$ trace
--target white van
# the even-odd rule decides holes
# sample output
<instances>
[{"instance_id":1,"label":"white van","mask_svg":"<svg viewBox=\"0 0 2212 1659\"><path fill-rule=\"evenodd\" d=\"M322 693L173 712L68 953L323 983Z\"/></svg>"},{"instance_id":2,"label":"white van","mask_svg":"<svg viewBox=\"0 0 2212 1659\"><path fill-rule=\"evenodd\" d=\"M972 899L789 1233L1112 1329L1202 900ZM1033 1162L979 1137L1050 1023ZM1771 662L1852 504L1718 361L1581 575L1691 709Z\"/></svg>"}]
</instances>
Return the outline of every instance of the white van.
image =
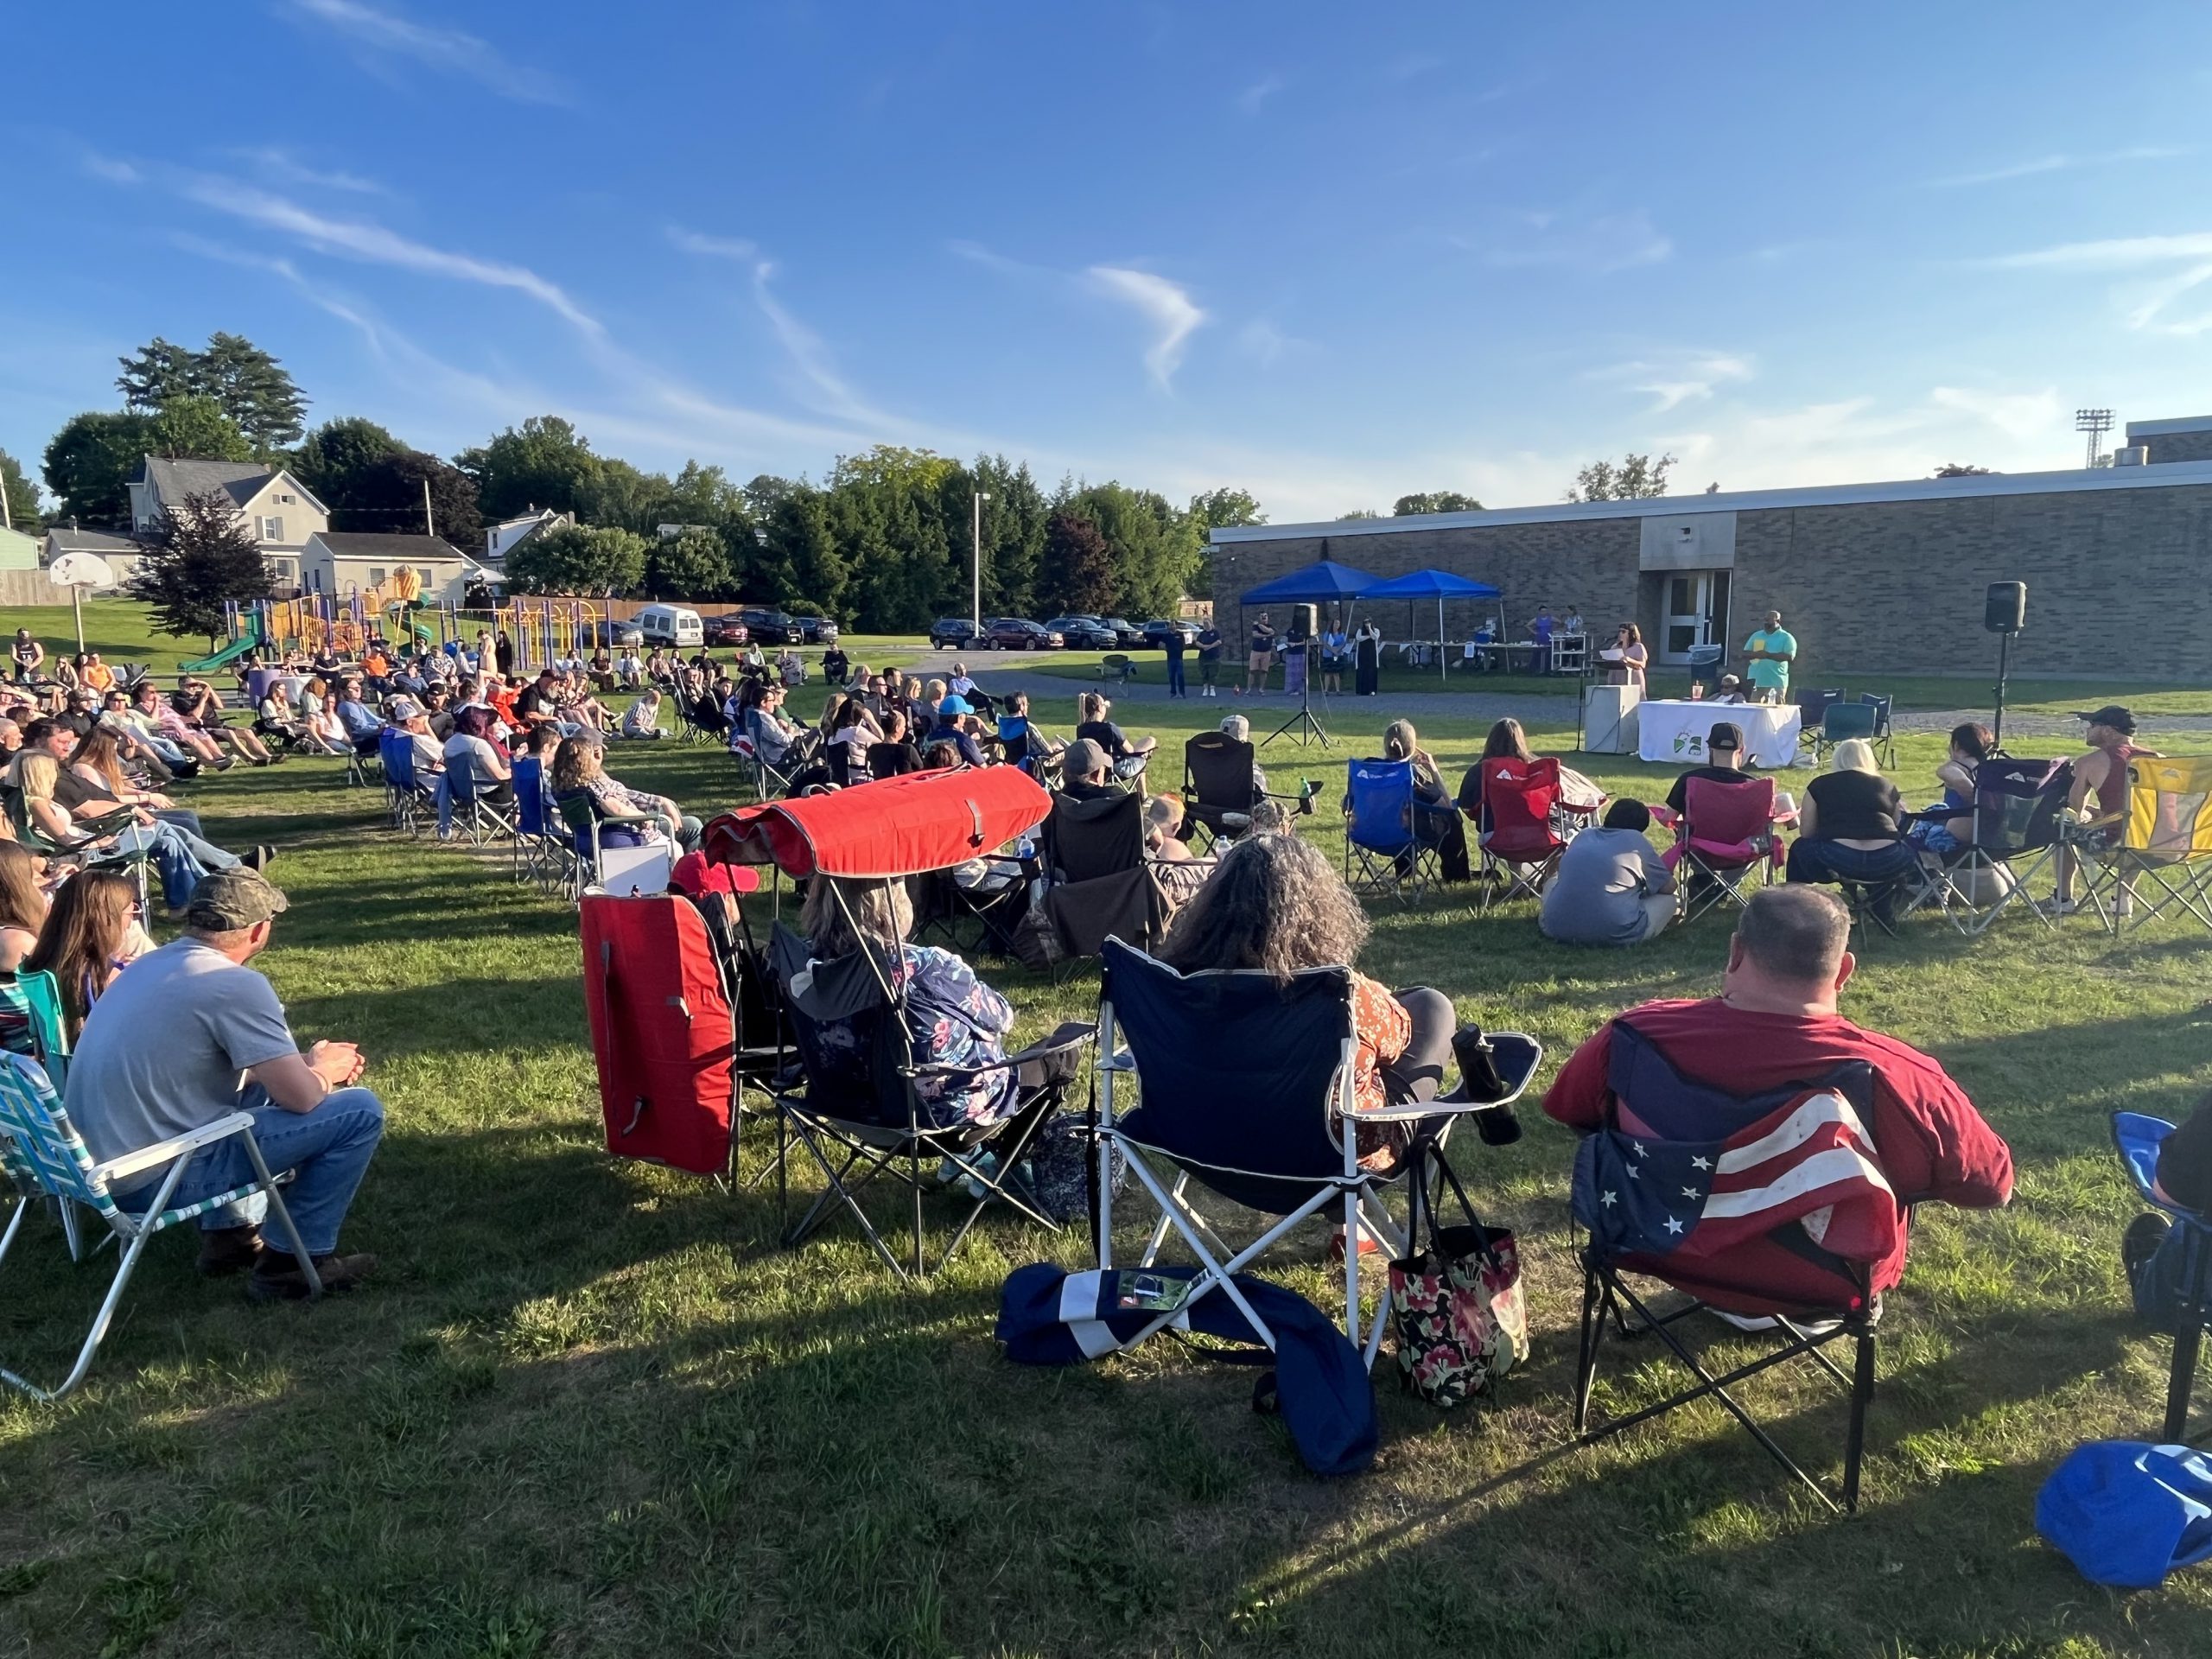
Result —
<instances>
[{"instance_id":1,"label":"white van","mask_svg":"<svg viewBox=\"0 0 2212 1659\"><path fill-rule=\"evenodd\" d=\"M704 646L703 626L697 612L685 607L657 604L642 607L632 620L642 634L645 645L685 648Z\"/></svg>"}]
</instances>

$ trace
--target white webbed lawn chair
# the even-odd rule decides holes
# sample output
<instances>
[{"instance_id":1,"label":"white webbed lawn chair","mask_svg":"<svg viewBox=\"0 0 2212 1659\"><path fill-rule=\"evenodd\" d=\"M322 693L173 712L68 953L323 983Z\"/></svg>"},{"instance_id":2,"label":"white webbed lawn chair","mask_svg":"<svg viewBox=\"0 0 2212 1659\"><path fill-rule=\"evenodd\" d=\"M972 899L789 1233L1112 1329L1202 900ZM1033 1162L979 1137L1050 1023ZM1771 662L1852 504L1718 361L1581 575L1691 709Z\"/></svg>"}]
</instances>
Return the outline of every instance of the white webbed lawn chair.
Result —
<instances>
[{"instance_id":1,"label":"white webbed lawn chair","mask_svg":"<svg viewBox=\"0 0 2212 1659\"><path fill-rule=\"evenodd\" d=\"M23 1055L0 1053L0 1134L12 1142L11 1173L35 1182L41 1194L89 1210L105 1222L121 1253L115 1275L71 1371L57 1387L48 1390L2 1367L0 1379L45 1403L58 1401L77 1388L92 1366L148 1240L158 1232L259 1192L315 1297L321 1295L321 1283L254 1137L251 1114L237 1112L190 1132L101 1163L93 1159L38 1063ZM233 1135L240 1136L256 1175L252 1182L189 1205L172 1208L169 1200L193 1154ZM142 1215L122 1210L110 1192L111 1181L153 1170L162 1171L152 1199ZM33 1201L28 1192L21 1198L0 1240L0 1264L3 1264Z\"/></svg>"}]
</instances>

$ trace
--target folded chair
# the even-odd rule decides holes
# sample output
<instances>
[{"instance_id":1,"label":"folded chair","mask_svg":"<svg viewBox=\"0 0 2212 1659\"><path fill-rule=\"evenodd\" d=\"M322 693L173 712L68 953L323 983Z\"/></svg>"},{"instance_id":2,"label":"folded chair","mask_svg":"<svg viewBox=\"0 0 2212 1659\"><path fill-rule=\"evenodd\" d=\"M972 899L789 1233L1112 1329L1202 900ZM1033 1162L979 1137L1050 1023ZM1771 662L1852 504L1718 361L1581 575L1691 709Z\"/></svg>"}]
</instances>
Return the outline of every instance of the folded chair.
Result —
<instances>
[{"instance_id":1,"label":"folded chair","mask_svg":"<svg viewBox=\"0 0 2212 1659\"><path fill-rule=\"evenodd\" d=\"M2212 761L2201 758L2163 759L2139 758L2128 763L2127 814L2104 834L2082 836L2076 853L2083 863L2087 899L2102 921L2116 933L2162 916L2187 916L2212 930Z\"/></svg>"},{"instance_id":2,"label":"folded chair","mask_svg":"<svg viewBox=\"0 0 2212 1659\"><path fill-rule=\"evenodd\" d=\"M1771 778L1747 777L1738 783L1691 777L1688 781L1674 849L1675 864L1684 893L1684 920L1691 920L1723 903L1742 909L1754 888L1780 880L1783 848L1775 821L1775 785Z\"/></svg>"},{"instance_id":3,"label":"folded chair","mask_svg":"<svg viewBox=\"0 0 2212 1659\"><path fill-rule=\"evenodd\" d=\"M1561 798L1559 760L1548 756L1525 762L1511 757L1494 757L1479 761L1480 803L1475 825L1480 855L1478 909L1483 912L1519 895L1539 899L1574 830L1587 814L1570 814Z\"/></svg>"},{"instance_id":4,"label":"folded chair","mask_svg":"<svg viewBox=\"0 0 2212 1659\"><path fill-rule=\"evenodd\" d=\"M1372 1238L1394 1259L1405 1252L1386 1200L1412 1160L1383 1171L1359 1162L1357 1124L1399 1122L1440 1146L1458 1116L1510 1104L1541 1063L1541 1046L1514 1033L1491 1036L1509 1095L1489 1104L1433 1102L1377 1112L1356 1112L1353 1090L1357 1052L1351 969L1337 967L1302 970L1284 985L1263 972L1214 970L1185 976L1116 939L1104 945L1099 1025L1098 1202L1096 1249L1100 1268L1114 1266L1112 1166L1122 1158L1158 1214L1137 1265L1153 1267L1173 1232L1198 1260L1203 1270L1177 1308L1217 1289L1231 1300L1273 1347L1273 1338L1231 1279L1309 1217L1334 1213L1345 1237L1344 1331L1371 1366L1387 1320L1387 1301L1368 1325L1362 1321L1360 1237ZM1273 1219L1248 1245L1233 1249L1190 1202L1191 1182ZM1133 1110L1126 1107L1132 1078L1141 1099Z\"/></svg>"},{"instance_id":5,"label":"folded chair","mask_svg":"<svg viewBox=\"0 0 2212 1659\"><path fill-rule=\"evenodd\" d=\"M1255 746L1249 741L1239 741L1223 731L1201 732L1187 741L1185 748L1185 772L1183 790L1185 816L1191 824L1205 831L1208 842L1238 837L1249 830L1253 812L1263 798L1298 803L1298 810L1311 811L1311 787L1303 785L1296 794L1260 790L1255 774Z\"/></svg>"},{"instance_id":6,"label":"folded chair","mask_svg":"<svg viewBox=\"0 0 2212 1659\"><path fill-rule=\"evenodd\" d=\"M1422 841L1415 830L1415 784L1412 760L1353 760L1348 763L1348 787L1344 804L1345 815L1344 880L1357 894L1419 900L1430 883L1441 880L1440 857L1435 847Z\"/></svg>"},{"instance_id":7,"label":"folded chair","mask_svg":"<svg viewBox=\"0 0 2212 1659\"><path fill-rule=\"evenodd\" d=\"M862 1187L883 1175L910 1190L913 1206L911 1277L920 1278L947 1265L994 1197L1055 1232L1060 1225L1040 1208L1020 1166L1041 1122L1058 1107L1077 1069L1077 1054L1093 1033L1090 1026L1063 1026L1046 1040L985 1069L915 1065L904 1009L903 979L864 951L827 963L812 960L808 940L778 925L772 946L779 983L798 1046L804 1081L775 1093L779 1124L777 1160L779 1203L788 1217L787 1151L793 1142L804 1149L825 1177L824 1191L781 1240L785 1248L797 1247L842 1208L855 1222L874 1254L902 1280L910 1274L858 1201ZM994 1123L936 1125L916 1085L926 1077L967 1078L1010 1070L1018 1077L1014 1110ZM951 1175L947 1190L972 1195L972 1202L931 1268L927 1257L924 1202L941 1163ZM855 1037L853 1046L830 1044L827 1027Z\"/></svg>"},{"instance_id":8,"label":"folded chair","mask_svg":"<svg viewBox=\"0 0 2212 1659\"><path fill-rule=\"evenodd\" d=\"M1047 884L1044 906L1067 960L1095 957L1109 935L1154 943L1164 935L1168 915L1167 901L1147 857L1142 796L1117 791L1085 802L1055 793L1041 837Z\"/></svg>"},{"instance_id":9,"label":"folded chair","mask_svg":"<svg viewBox=\"0 0 2212 1659\"><path fill-rule=\"evenodd\" d=\"M2159 1150L2175 1126L2160 1119L2131 1112L2117 1112L2112 1119L2115 1144L2130 1179L2144 1199L2165 1214L2182 1236L2172 1281L2155 1287L2137 1287L2138 1307L2175 1337L2161 1440L2168 1444L2184 1444L2192 1389L2206 1322L2212 1315L2212 1217L2180 1207L2158 1188L2156 1182Z\"/></svg>"},{"instance_id":10,"label":"folded chair","mask_svg":"<svg viewBox=\"0 0 2212 1659\"><path fill-rule=\"evenodd\" d=\"M2054 861L2063 839L2059 819L2072 784L2072 760L2018 760L2000 756L1977 762L1974 773L1974 795L1968 848L1943 871L1949 898L1945 909L1961 934L1977 937L2016 902L2047 925L2056 925L2026 899L2027 886Z\"/></svg>"},{"instance_id":11,"label":"folded chair","mask_svg":"<svg viewBox=\"0 0 2212 1659\"><path fill-rule=\"evenodd\" d=\"M1876 1265L1894 1260L1908 1217L1879 1168L1868 1124L1878 1083L1867 1062L1846 1062L1827 1075L1745 1100L1684 1077L1631 1025L1613 1025L1606 1119L1577 1149L1572 1189L1573 1215L1586 1236L1574 1421L1580 1445L1594 1443L1702 1398L1714 1398L1770 1455L1831 1509L1856 1510L1868 1409L1874 1390L1881 1288L1872 1281ZM1847 1389L1850 1402L1840 1502L1778 1445L1732 1390L1761 1371L1808 1358ZM1590 1430L1592 1393L1609 1322L1622 1340L1653 1337L1697 1379L1692 1387ZM1717 1374L1679 1332L1682 1321L1711 1309L1773 1336L1768 1352ZM1688 1304L1660 1314L1628 1281L1654 1280L1689 1297ZM1848 1374L1822 1350L1844 1340L1855 1350Z\"/></svg>"},{"instance_id":12,"label":"folded chair","mask_svg":"<svg viewBox=\"0 0 2212 1659\"><path fill-rule=\"evenodd\" d=\"M251 1114L241 1112L107 1162L95 1162L39 1063L22 1055L0 1054L0 1139L11 1143L10 1170L46 1195L91 1211L105 1221L121 1249L116 1273L70 1373L50 1391L0 1368L0 1379L44 1402L56 1402L74 1389L89 1370L149 1239L160 1231L259 1192L316 1298L322 1287L254 1137ZM241 1137L256 1179L233 1190L173 1209L169 1199L194 1154L235 1135ZM162 1172L151 1201L142 1215L124 1211L110 1193L111 1180L155 1169ZM0 1262L14 1243L29 1203L20 1200L0 1241Z\"/></svg>"}]
</instances>

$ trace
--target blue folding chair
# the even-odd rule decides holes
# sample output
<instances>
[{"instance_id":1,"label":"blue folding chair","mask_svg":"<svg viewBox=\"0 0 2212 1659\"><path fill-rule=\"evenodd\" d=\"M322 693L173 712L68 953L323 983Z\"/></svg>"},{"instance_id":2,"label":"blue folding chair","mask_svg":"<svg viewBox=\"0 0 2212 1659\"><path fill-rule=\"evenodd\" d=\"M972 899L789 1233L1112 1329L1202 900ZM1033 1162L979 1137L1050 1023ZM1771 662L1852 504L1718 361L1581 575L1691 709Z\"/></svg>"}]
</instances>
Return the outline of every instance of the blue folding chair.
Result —
<instances>
[{"instance_id":1,"label":"blue folding chair","mask_svg":"<svg viewBox=\"0 0 2212 1659\"><path fill-rule=\"evenodd\" d=\"M1871 737L1885 765L1894 768L1896 762L1893 728L1894 696L1862 692L1859 702L1872 708L1875 712L1874 728Z\"/></svg>"},{"instance_id":2,"label":"blue folding chair","mask_svg":"<svg viewBox=\"0 0 2212 1659\"><path fill-rule=\"evenodd\" d=\"M1274 1337L1236 1287L1232 1277L1306 1218L1338 1207L1345 1243L1344 1332L1371 1366L1388 1318L1387 1298L1363 1331L1359 1238L1372 1237L1395 1259L1406 1252L1385 1200L1414 1160L1381 1170L1360 1162L1357 1129L1361 1123L1405 1122L1430 1146L1440 1147L1458 1116L1510 1105L1541 1062L1541 1046L1520 1033L1491 1033L1497 1066L1510 1090L1503 1100L1484 1103L1432 1102L1360 1113L1353 1104L1357 1055L1351 969L1338 966L1300 971L1287 985L1260 971L1179 972L1116 938L1103 945L1099 1027L1098 1212L1096 1249L1100 1268L1113 1267L1114 1165L1123 1160L1159 1211L1138 1265L1153 1267L1173 1230L1203 1267L1188 1294L1129 1346L1202 1295L1222 1291L1274 1347ZM1193 1206L1187 1193L1192 1182L1276 1220L1249 1244L1233 1249ZM1130 1077L1139 1084L1140 1104L1122 1113Z\"/></svg>"},{"instance_id":3,"label":"blue folding chair","mask_svg":"<svg viewBox=\"0 0 2212 1659\"><path fill-rule=\"evenodd\" d=\"M73 1389L89 1370L147 1243L156 1232L260 1193L308 1284L311 1296L321 1297L321 1283L252 1133L252 1116L242 1111L102 1164L93 1159L40 1064L20 1054L0 1054L0 1140L10 1143L10 1170L42 1193L92 1211L105 1221L122 1249L115 1276L68 1376L51 1391L1 1368L0 1379L45 1403L58 1401ZM241 1137L256 1179L237 1188L188 1205L170 1207L172 1194L194 1153L235 1135ZM161 1171L153 1198L142 1214L122 1210L110 1192L111 1181L149 1171ZM28 1194L19 1202L0 1241L0 1263L15 1243L29 1205Z\"/></svg>"},{"instance_id":4,"label":"blue folding chair","mask_svg":"<svg viewBox=\"0 0 2212 1659\"><path fill-rule=\"evenodd\" d=\"M1419 900L1430 882L1442 879L1438 850L1417 836L1414 768L1411 760L1350 760L1346 799L1344 880L1357 894Z\"/></svg>"},{"instance_id":5,"label":"blue folding chair","mask_svg":"<svg viewBox=\"0 0 2212 1659\"><path fill-rule=\"evenodd\" d=\"M512 779L516 798L514 866L516 880L535 878L542 888L550 893L556 883L580 895L582 887L578 879L581 861L577 844L556 810L541 759L520 755L512 763Z\"/></svg>"},{"instance_id":6,"label":"blue folding chair","mask_svg":"<svg viewBox=\"0 0 2212 1659\"><path fill-rule=\"evenodd\" d=\"M2171 1217L2176 1232L2161 1249L2177 1251L2172 1274L2155 1286L2137 1288L2138 1308L2147 1317L2173 1331L2174 1344L2162 1440L2167 1444L2183 1444L2204 1327L2212 1312L2212 1217L2179 1206L2156 1186L2159 1153L2175 1125L2140 1113L2114 1112L2112 1121L2115 1145L2130 1179L2144 1199Z\"/></svg>"}]
</instances>

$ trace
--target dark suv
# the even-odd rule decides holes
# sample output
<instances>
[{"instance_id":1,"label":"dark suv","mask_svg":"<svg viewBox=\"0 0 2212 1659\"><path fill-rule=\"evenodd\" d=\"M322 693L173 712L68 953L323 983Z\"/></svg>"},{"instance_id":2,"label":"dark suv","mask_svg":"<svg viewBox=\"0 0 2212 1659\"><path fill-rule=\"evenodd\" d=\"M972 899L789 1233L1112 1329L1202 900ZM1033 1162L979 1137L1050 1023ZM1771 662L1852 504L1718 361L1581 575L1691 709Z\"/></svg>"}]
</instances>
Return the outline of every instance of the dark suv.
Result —
<instances>
[{"instance_id":1,"label":"dark suv","mask_svg":"<svg viewBox=\"0 0 2212 1659\"><path fill-rule=\"evenodd\" d=\"M1150 648L1165 650L1170 635L1180 635L1186 647L1195 645L1198 631L1192 625L1178 620L1157 620L1146 623L1143 631L1145 645Z\"/></svg>"},{"instance_id":2,"label":"dark suv","mask_svg":"<svg viewBox=\"0 0 2212 1659\"><path fill-rule=\"evenodd\" d=\"M1043 626L1049 631L1058 632L1070 648L1112 650L1122 643L1116 631L1109 625L1093 616L1072 613L1052 619Z\"/></svg>"},{"instance_id":3,"label":"dark suv","mask_svg":"<svg viewBox=\"0 0 2212 1659\"><path fill-rule=\"evenodd\" d=\"M1014 617L992 620L987 626L984 640L995 649L1042 650L1058 648L1065 643L1060 633L1032 621Z\"/></svg>"},{"instance_id":4,"label":"dark suv","mask_svg":"<svg viewBox=\"0 0 2212 1659\"><path fill-rule=\"evenodd\" d=\"M1123 619L1114 617L1107 617L1101 620L1104 627L1113 632L1116 635L1116 645L1123 649L1144 646L1147 641L1144 629Z\"/></svg>"},{"instance_id":5,"label":"dark suv","mask_svg":"<svg viewBox=\"0 0 2212 1659\"><path fill-rule=\"evenodd\" d=\"M968 645L979 638L972 620L964 617L939 619L933 623L929 632L929 640L932 649L957 649Z\"/></svg>"},{"instance_id":6,"label":"dark suv","mask_svg":"<svg viewBox=\"0 0 2212 1659\"><path fill-rule=\"evenodd\" d=\"M801 616L794 619L802 630L804 643L825 645L835 644L842 635L838 625L824 616Z\"/></svg>"},{"instance_id":7,"label":"dark suv","mask_svg":"<svg viewBox=\"0 0 2212 1659\"><path fill-rule=\"evenodd\" d=\"M751 642L763 644L800 644L804 642L804 632L798 620L778 609L748 607L737 613L737 619L749 629Z\"/></svg>"},{"instance_id":8,"label":"dark suv","mask_svg":"<svg viewBox=\"0 0 2212 1659\"><path fill-rule=\"evenodd\" d=\"M750 631L738 614L731 613L708 617L702 620L702 632L705 643L710 646L743 646L750 642Z\"/></svg>"}]
</instances>

